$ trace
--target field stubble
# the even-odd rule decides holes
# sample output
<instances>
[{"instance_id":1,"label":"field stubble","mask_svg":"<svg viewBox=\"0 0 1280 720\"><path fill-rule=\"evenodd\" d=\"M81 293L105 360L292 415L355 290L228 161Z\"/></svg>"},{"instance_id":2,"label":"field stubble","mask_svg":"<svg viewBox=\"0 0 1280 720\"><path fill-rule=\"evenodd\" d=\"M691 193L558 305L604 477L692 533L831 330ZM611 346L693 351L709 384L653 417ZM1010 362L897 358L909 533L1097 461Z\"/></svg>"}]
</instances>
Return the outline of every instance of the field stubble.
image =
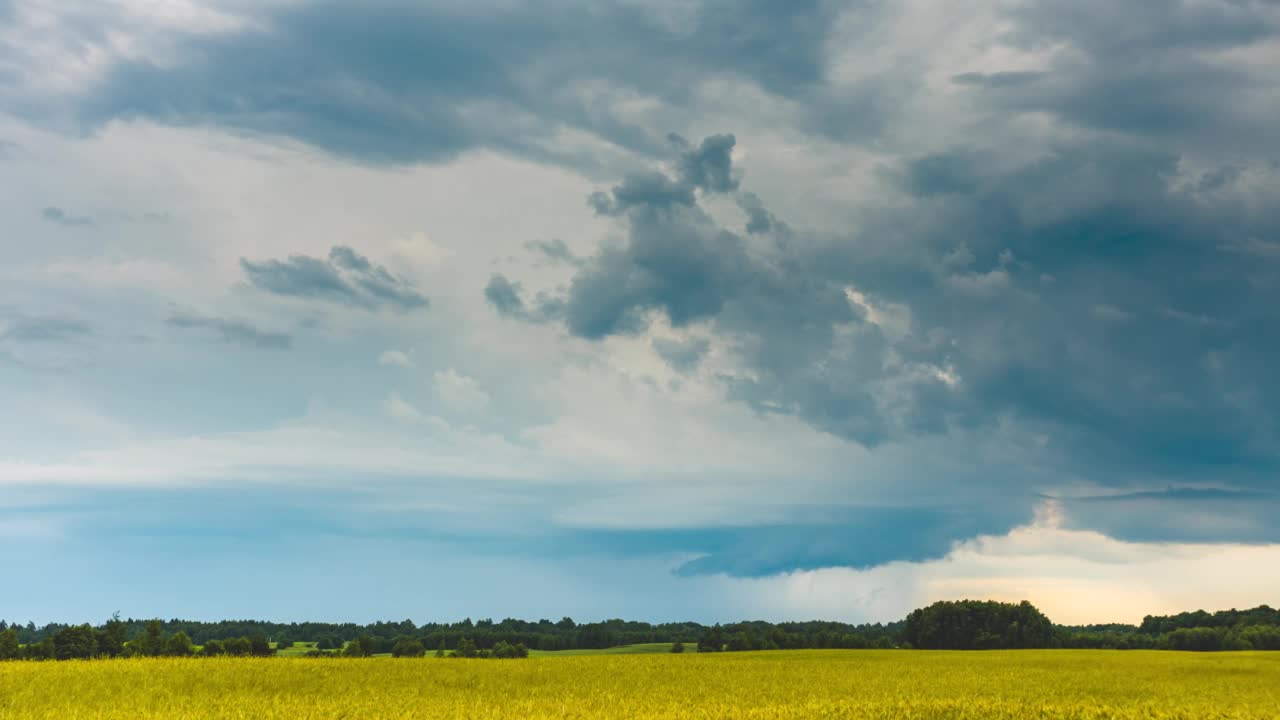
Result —
<instances>
[{"instance_id":1,"label":"field stubble","mask_svg":"<svg viewBox=\"0 0 1280 720\"><path fill-rule=\"evenodd\" d=\"M0 718L465 718L771 718L1116 718L1199 719L1210 718L1280 718L1280 653L1189 654L1166 652L1065 651L938 652L916 651L794 651L707 655L616 655L509 660L224 658L0 663Z\"/></svg>"}]
</instances>

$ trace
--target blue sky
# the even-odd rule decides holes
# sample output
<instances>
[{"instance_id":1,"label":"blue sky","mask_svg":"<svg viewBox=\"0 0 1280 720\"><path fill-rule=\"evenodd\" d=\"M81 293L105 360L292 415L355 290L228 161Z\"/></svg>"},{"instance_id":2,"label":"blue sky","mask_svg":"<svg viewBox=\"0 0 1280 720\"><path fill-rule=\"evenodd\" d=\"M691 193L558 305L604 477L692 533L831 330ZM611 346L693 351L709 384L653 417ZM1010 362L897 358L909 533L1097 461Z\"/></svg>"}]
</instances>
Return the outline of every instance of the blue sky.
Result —
<instances>
[{"instance_id":1,"label":"blue sky","mask_svg":"<svg viewBox=\"0 0 1280 720\"><path fill-rule=\"evenodd\" d=\"M1276 603L1280 581L1257 571L1280 561L1280 381L1280 310L1280 6L1268 0L1186 0L1139 4L1078 0L983 0L954 7L927 2L752 2L488 3L0 0L0 565L7 569L0 618L97 621L110 615L426 621L478 617L892 620L933 599L1032 599L1058 621L1136 620L1146 613Z\"/></svg>"}]
</instances>

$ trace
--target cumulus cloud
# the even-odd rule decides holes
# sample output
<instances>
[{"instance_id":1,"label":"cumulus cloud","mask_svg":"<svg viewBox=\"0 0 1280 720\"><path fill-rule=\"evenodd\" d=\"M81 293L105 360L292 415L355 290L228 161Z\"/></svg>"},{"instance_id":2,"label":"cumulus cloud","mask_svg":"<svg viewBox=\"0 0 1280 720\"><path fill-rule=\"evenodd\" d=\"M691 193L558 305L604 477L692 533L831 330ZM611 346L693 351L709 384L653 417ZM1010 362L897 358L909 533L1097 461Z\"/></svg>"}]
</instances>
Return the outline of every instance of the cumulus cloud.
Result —
<instances>
[{"instance_id":1,"label":"cumulus cloud","mask_svg":"<svg viewBox=\"0 0 1280 720\"><path fill-rule=\"evenodd\" d=\"M291 255L286 261L272 260L257 262L242 258L240 264L250 284L261 290L280 295L322 300L370 310L387 307L402 311L418 310L427 306L429 300L407 281L394 276L381 265L374 265L366 258L348 247L334 246L325 260L303 255Z\"/></svg>"},{"instance_id":2,"label":"cumulus cloud","mask_svg":"<svg viewBox=\"0 0 1280 720\"><path fill-rule=\"evenodd\" d=\"M708 192L717 193L729 192L738 189L738 181L733 175L732 152L737 140L732 133L705 137L698 146L682 153L677 164L677 174L684 183ZM682 145L687 145L687 141L677 135L673 137Z\"/></svg>"},{"instance_id":3,"label":"cumulus cloud","mask_svg":"<svg viewBox=\"0 0 1280 720\"><path fill-rule=\"evenodd\" d=\"M1190 300L1186 315L1233 318L1216 332L1233 350L1213 357L1256 369L1276 351L1272 343L1236 322L1258 329L1270 321L1271 270L1239 264L1230 251L1239 234L1268 235L1275 222L1257 206L1225 195L1205 196L1177 181L1175 155L1132 144L1064 143L1048 154L1021 161L992 162L981 152L934 156L925 167L910 159L911 194L928 196L908 208L871 216L855 237L809 234L786 237L783 251L753 245L715 222L692 195L626 190L680 187L682 183L658 174L633 176L597 203L619 218L625 233L623 243L606 243L577 270L564 297L564 321L569 332L589 340L644 332L654 312L675 327L707 322L724 337L744 372L724 376L729 394L767 412L794 413L824 430L868 446L992 422L1011 413L1031 428L1110 460L1110 470L1132 463L1154 473L1176 468L1194 479L1203 464L1277 463L1275 424L1259 416L1259 406L1229 403L1203 371L1204 339L1168 323L1151 323L1141 332L1117 337L1110 328ZM901 311L893 333L846 298L847 286ZM1245 393L1280 394L1263 374L1250 371L1226 381ZM1174 278L1198 278L1199 294L1185 295ZM1259 282L1240 285L1229 278L1250 271ZM1142 383L1116 388L1119 376L1143 378ZM747 204L758 220L764 211L757 198ZM1101 255L1112 258L1106 267L1092 261ZM1199 413L1179 409L1189 400Z\"/></svg>"}]
</instances>

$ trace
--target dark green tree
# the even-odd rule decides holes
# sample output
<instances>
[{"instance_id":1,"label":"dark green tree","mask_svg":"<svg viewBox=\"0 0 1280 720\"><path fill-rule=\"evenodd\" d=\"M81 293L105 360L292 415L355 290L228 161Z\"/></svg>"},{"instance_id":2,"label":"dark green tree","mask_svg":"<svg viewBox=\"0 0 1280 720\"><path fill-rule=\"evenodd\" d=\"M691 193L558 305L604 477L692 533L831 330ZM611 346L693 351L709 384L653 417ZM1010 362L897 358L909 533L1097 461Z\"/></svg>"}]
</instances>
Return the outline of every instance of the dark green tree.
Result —
<instances>
[{"instance_id":1,"label":"dark green tree","mask_svg":"<svg viewBox=\"0 0 1280 720\"><path fill-rule=\"evenodd\" d=\"M225 653L230 656L248 656L252 654L253 647L249 637L243 637L236 638L229 638L222 642Z\"/></svg>"},{"instance_id":2,"label":"dark green tree","mask_svg":"<svg viewBox=\"0 0 1280 720\"><path fill-rule=\"evenodd\" d=\"M684 653L685 648L683 642L677 640L677 641L673 643L671 649L670 653L679 654Z\"/></svg>"},{"instance_id":3,"label":"dark green tree","mask_svg":"<svg viewBox=\"0 0 1280 720\"><path fill-rule=\"evenodd\" d=\"M458 644L453 656L465 658L473 658L479 656L479 651L474 641L469 638L463 638Z\"/></svg>"},{"instance_id":4,"label":"dark green tree","mask_svg":"<svg viewBox=\"0 0 1280 720\"><path fill-rule=\"evenodd\" d=\"M21 649L19 644L17 631L13 628L8 628L0 632L0 661L18 659L21 655Z\"/></svg>"},{"instance_id":5,"label":"dark green tree","mask_svg":"<svg viewBox=\"0 0 1280 720\"><path fill-rule=\"evenodd\" d=\"M167 648L167 644L162 622L157 618L146 622L142 635L135 642L137 654L148 657L155 657L163 655Z\"/></svg>"},{"instance_id":6,"label":"dark green tree","mask_svg":"<svg viewBox=\"0 0 1280 720\"><path fill-rule=\"evenodd\" d=\"M194 646L188 635L183 631L179 630L166 641L166 646L165 655L175 657L188 657L194 654Z\"/></svg>"},{"instance_id":7,"label":"dark green tree","mask_svg":"<svg viewBox=\"0 0 1280 720\"><path fill-rule=\"evenodd\" d=\"M128 639L128 625L119 619L119 614L115 613L103 626L98 635L98 650L100 654L109 657L117 657L124 653L124 646Z\"/></svg>"},{"instance_id":8,"label":"dark green tree","mask_svg":"<svg viewBox=\"0 0 1280 720\"><path fill-rule=\"evenodd\" d=\"M954 649L958 650L1040 648L1050 647L1054 641L1054 626L1041 612L1028 602L1014 604L991 601L964 600L953 602L939 602L914 611L907 617L903 633L905 641L913 647L923 649Z\"/></svg>"},{"instance_id":9,"label":"dark green tree","mask_svg":"<svg viewBox=\"0 0 1280 720\"><path fill-rule=\"evenodd\" d=\"M35 643L26 644L22 649L21 656L23 659L36 660L53 660L56 656L56 649L52 637L47 637Z\"/></svg>"},{"instance_id":10,"label":"dark green tree","mask_svg":"<svg viewBox=\"0 0 1280 720\"><path fill-rule=\"evenodd\" d=\"M723 632L719 624L717 624L704 632L699 638L697 644L698 652L721 652L724 648L724 639Z\"/></svg>"},{"instance_id":11,"label":"dark green tree","mask_svg":"<svg viewBox=\"0 0 1280 720\"><path fill-rule=\"evenodd\" d=\"M344 655L350 657L368 657L372 655L374 642L372 638L366 634L362 634L347 645L343 652Z\"/></svg>"},{"instance_id":12,"label":"dark green tree","mask_svg":"<svg viewBox=\"0 0 1280 720\"><path fill-rule=\"evenodd\" d=\"M54 657L59 660L86 659L94 657L98 650L98 639L95 631L89 624L65 627L53 635Z\"/></svg>"},{"instance_id":13,"label":"dark green tree","mask_svg":"<svg viewBox=\"0 0 1280 720\"><path fill-rule=\"evenodd\" d=\"M250 654L257 657L265 657L273 655L274 651L271 647L270 643L265 634L257 633L249 637L250 645Z\"/></svg>"}]
</instances>

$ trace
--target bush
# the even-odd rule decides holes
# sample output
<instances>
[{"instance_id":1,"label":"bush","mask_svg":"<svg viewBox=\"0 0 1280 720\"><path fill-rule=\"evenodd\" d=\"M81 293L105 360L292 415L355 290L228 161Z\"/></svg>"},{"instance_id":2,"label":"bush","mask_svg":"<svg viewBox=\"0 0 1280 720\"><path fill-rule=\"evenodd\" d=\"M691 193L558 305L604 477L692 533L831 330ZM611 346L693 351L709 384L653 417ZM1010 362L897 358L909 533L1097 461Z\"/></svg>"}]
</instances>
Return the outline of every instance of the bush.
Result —
<instances>
[{"instance_id":1,"label":"bush","mask_svg":"<svg viewBox=\"0 0 1280 720\"><path fill-rule=\"evenodd\" d=\"M425 653L425 648L421 642L417 640L406 640L397 641L390 652L393 657L410 657L421 658Z\"/></svg>"},{"instance_id":2,"label":"bush","mask_svg":"<svg viewBox=\"0 0 1280 720\"><path fill-rule=\"evenodd\" d=\"M677 641L672 645L670 653L679 654L683 653L685 649L682 641Z\"/></svg>"},{"instance_id":3,"label":"bush","mask_svg":"<svg viewBox=\"0 0 1280 720\"><path fill-rule=\"evenodd\" d=\"M367 635L361 635L347 645L343 651L343 655L349 657L368 657L373 655L373 639Z\"/></svg>"},{"instance_id":4,"label":"bush","mask_svg":"<svg viewBox=\"0 0 1280 720\"><path fill-rule=\"evenodd\" d=\"M170 637L166 643L166 655L177 657L186 657L194 654L194 647L190 639L185 632L179 631Z\"/></svg>"},{"instance_id":5,"label":"bush","mask_svg":"<svg viewBox=\"0 0 1280 720\"><path fill-rule=\"evenodd\" d=\"M492 657L496 658L505 659L524 658L528 657L529 651L521 642L513 645L503 641L499 641L492 650Z\"/></svg>"}]
</instances>

